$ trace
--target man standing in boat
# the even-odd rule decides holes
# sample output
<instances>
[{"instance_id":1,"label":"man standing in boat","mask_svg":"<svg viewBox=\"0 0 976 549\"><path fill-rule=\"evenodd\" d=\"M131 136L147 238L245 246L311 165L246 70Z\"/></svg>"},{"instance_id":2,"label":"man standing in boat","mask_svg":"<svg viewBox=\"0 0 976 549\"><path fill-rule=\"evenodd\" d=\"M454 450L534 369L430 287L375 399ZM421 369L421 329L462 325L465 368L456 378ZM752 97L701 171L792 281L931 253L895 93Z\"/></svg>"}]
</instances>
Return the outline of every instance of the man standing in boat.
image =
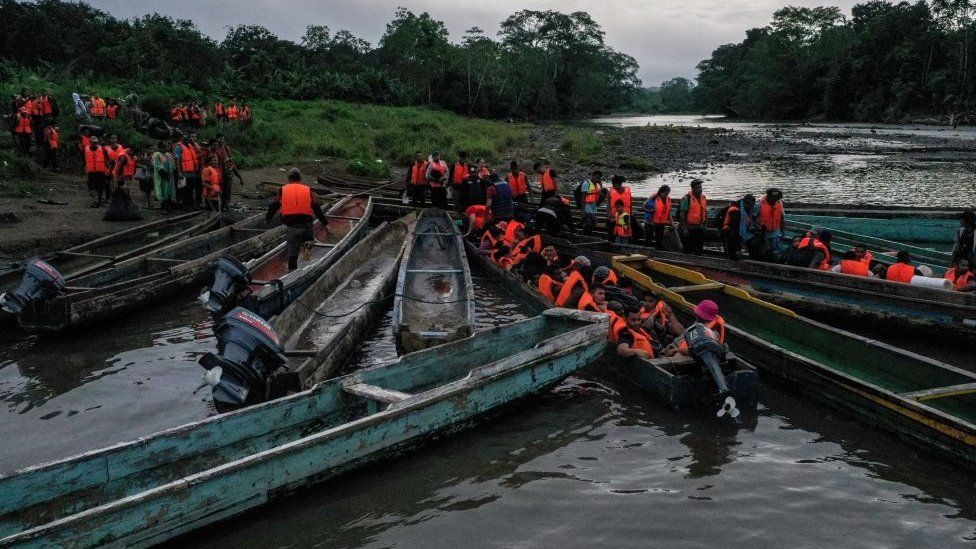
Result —
<instances>
[{"instance_id":1,"label":"man standing in boat","mask_svg":"<svg viewBox=\"0 0 976 549\"><path fill-rule=\"evenodd\" d=\"M705 230L707 219L707 200L702 191L703 181L695 178L691 183L691 190L682 200L679 207L680 222L685 232L684 246L682 252L702 256L704 244Z\"/></svg>"},{"instance_id":2,"label":"man standing in boat","mask_svg":"<svg viewBox=\"0 0 976 549\"><path fill-rule=\"evenodd\" d=\"M299 253L306 244L314 240L313 225L313 215L327 228L328 219L322 210L321 205L316 196L308 186L301 182L302 174L298 168L293 168L288 175L288 182L282 187L277 196L269 205L266 215L266 220L269 224L274 215L280 211L282 222L287 228L287 243L288 271L297 270Z\"/></svg>"}]
</instances>

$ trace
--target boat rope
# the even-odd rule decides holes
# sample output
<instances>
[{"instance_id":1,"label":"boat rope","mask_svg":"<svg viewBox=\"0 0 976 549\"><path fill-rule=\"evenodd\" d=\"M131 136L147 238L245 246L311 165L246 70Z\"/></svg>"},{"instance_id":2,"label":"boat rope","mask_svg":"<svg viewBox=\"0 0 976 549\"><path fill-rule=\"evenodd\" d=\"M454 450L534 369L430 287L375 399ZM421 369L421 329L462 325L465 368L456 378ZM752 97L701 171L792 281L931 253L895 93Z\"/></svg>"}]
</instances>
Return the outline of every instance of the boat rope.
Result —
<instances>
[{"instance_id":1,"label":"boat rope","mask_svg":"<svg viewBox=\"0 0 976 549\"><path fill-rule=\"evenodd\" d=\"M321 318L343 318L352 314L369 305L383 302L396 297L420 303L438 305L454 304L467 302L469 299L462 299L446 301L432 301L406 295L394 293L386 296L364 302L355 308L345 313L334 315L325 314L318 311L301 300L295 300L295 302L311 313Z\"/></svg>"}]
</instances>

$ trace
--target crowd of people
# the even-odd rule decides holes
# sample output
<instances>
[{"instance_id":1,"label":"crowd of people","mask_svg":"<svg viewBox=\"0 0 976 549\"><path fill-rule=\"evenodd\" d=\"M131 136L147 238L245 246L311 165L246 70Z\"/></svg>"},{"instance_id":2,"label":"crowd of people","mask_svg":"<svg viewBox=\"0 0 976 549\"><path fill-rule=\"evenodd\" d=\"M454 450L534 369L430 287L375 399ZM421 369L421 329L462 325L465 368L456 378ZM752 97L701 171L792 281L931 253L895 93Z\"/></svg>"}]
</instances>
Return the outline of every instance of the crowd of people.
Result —
<instances>
[{"instance_id":1,"label":"crowd of people","mask_svg":"<svg viewBox=\"0 0 976 549\"><path fill-rule=\"evenodd\" d=\"M174 105L170 110L170 123L184 130L200 128L207 125L211 112L213 121L219 124L226 123L248 122L251 118L251 111L249 106L243 102L239 105L234 101L226 105L219 99L210 110L206 109L196 102L192 101Z\"/></svg>"}]
</instances>

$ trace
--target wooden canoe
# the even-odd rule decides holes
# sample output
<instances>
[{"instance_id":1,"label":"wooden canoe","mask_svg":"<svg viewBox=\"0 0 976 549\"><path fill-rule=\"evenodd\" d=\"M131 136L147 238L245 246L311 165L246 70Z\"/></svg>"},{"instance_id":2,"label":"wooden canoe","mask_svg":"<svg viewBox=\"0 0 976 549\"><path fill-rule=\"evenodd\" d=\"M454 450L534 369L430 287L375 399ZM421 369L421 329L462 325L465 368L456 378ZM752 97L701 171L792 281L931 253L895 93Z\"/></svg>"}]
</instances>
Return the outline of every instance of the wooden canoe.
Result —
<instances>
[{"instance_id":1,"label":"wooden canoe","mask_svg":"<svg viewBox=\"0 0 976 549\"><path fill-rule=\"evenodd\" d=\"M393 332L398 350L403 354L471 336L475 326L474 289L461 235L448 213L438 209L427 209L421 213L410 235L398 275L393 313Z\"/></svg>"},{"instance_id":2,"label":"wooden canoe","mask_svg":"<svg viewBox=\"0 0 976 549\"><path fill-rule=\"evenodd\" d=\"M144 254L181 239L201 234L219 227L221 223L221 216L208 214L198 211L178 215L111 234L50 254L42 254L41 258L56 268L69 281L78 277L112 265L129 258ZM18 265L10 269L0 270L0 291L14 287L20 282L23 274L23 266Z\"/></svg>"},{"instance_id":3,"label":"wooden canoe","mask_svg":"<svg viewBox=\"0 0 976 549\"><path fill-rule=\"evenodd\" d=\"M712 402L714 394L714 385L701 375L701 369L691 358L678 356L674 357L661 357L649 360L636 358L622 359L616 356L615 348L608 344L607 352L599 363L600 370L607 369L642 390L657 396L672 409L681 410ZM503 269L482 252L471 241L465 241L469 256L484 271L503 282L530 304L540 310L544 310L554 305L519 276ZM754 408L758 399L758 373L752 365L730 353L728 359L730 369L725 377L730 390L742 409Z\"/></svg>"},{"instance_id":4,"label":"wooden canoe","mask_svg":"<svg viewBox=\"0 0 976 549\"><path fill-rule=\"evenodd\" d=\"M325 213L329 221L325 226L316 219L313 225L313 231L316 241L311 250L310 258L306 260L300 256L298 268L288 272L287 257L287 244L283 241L265 254L245 263L253 280L264 282L264 284L253 284L249 295L244 299L242 306L265 318L270 318L280 312L307 289L327 269L367 232L369 219L372 211L372 198L367 195L355 195L342 198Z\"/></svg>"},{"instance_id":5,"label":"wooden canoe","mask_svg":"<svg viewBox=\"0 0 976 549\"><path fill-rule=\"evenodd\" d=\"M209 273L211 263L225 253L247 259L263 253L282 240L286 229L282 226L267 227L262 212L229 226L171 244L160 249L119 263L109 268L73 279L64 294L46 303L28 304L18 317L18 324L25 330L35 332L54 332L99 321L131 308L145 306L161 299L176 295L204 282Z\"/></svg>"},{"instance_id":6,"label":"wooden canoe","mask_svg":"<svg viewBox=\"0 0 976 549\"><path fill-rule=\"evenodd\" d=\"M619 274L628 278L637 286L664 296L677 311L690 311L693 304L703 299L716 300L727 323L727 338L738 353L746 356L764 372L797 385L803 394L849 411L922 447L937 450L971 464L976 462L976 374L905 350L807 319L789 310L761 300L740 289L712 281L702 283L701 274L638 255L614 257L613 265Z\"/></svg>"},{"instance_id":7,"label":"wooden canoe","mask_svg":"<svg viewBox=\"0 0 976 549\"><path fill-rule=\"evenodd\" d=\"M473 337L405 356L395 361L320 383L310 390L64 460L29 468L0 477L0 546L92 547L97 545L138 546L152 545L256 507L278 496L428 440L434 436L465 428L478 418L516 400L552 387L601 354L607 329L606 316L557 308L534 318L479 333Z\"/></svg>"},{"instance_id":8,"label":"wooden canoe","mask_svg":"<svg viewBox=\"0 0 976 549\"><path fill-rule=\"evenodd\" d=\"M661 251L641 246L602 243L578 245L589 254L609 263L614 255L642 254L658 260L699 272L705 277L742 288L763 299L816 318L829 319L843 327L889 332L893 329L942 341L955 340L972 344L976 341L976 293L927 288L877 279L749 260L734 261L709 255L699 256ZM562 242L562 248L574 246Z\"/></svg>"},{"instance_id":9,"label":"wooden canoe","mask_svg":"<svg viewBox=\"0 0 976 549\"><path fill-rule=\"evenodd\" d=\"M890 241L899 241L919 245L952 245L960 225L960 220L958 212L942 217L927 217L920 215L892 215L881 212L875 212L871 216L817 215L801 213L788 213L787 220L805 224L828 228L834 231L860 234L868 237Z\"/></svg>"},{"instance_id":10,"label":"wooden canoe","mask_svg":"<svg viewBox=\"0 0 976 549\"><path fill-rule=\"evenodd\" d=\"M387 309L395 286L399 265L406 239L416 219L415 214L408 214L404 218L384 224L365 237L334 263L301 297L286 308L271 322L276 332L285 336L284 348L289 360L289 369L297 373L303 387L307 388L318 382L335 376L368 329Z\"/></svg>"}]
</instances>

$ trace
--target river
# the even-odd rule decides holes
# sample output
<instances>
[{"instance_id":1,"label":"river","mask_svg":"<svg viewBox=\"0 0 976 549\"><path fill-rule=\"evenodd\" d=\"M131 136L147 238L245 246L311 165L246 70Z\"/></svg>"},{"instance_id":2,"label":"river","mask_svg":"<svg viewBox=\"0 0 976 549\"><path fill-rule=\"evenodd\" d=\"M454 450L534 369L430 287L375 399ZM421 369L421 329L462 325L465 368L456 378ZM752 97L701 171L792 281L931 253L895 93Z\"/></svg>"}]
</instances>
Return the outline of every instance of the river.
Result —
<instances>
[{"instance_id":1,"label":"river","mask_svg":"<svg viewBox=\"0 0 976 549\"><path fill-rule=\"evenodd\" d=\"M751 154L730 152L728 161L695 165L686 170L653 174L644 180L629 182L635 193L641 196L652 194L666 183L682 196L692 178L704 179L706 196L722 199L736 199L747 193L761 193L772 185L783 190L786 202L822 202L850 204L912 205L921 202L928 206L959 207L976 204L976 127L953 128L936 126L837 123L787 124L743 122L718 116L656 115L599 118L591 122L619 127L659 126L695 127L722 129L758 136L772 146L778 143L807 143L823 153L786 154L758 152Z\"/></svg>"}]
</instances>

